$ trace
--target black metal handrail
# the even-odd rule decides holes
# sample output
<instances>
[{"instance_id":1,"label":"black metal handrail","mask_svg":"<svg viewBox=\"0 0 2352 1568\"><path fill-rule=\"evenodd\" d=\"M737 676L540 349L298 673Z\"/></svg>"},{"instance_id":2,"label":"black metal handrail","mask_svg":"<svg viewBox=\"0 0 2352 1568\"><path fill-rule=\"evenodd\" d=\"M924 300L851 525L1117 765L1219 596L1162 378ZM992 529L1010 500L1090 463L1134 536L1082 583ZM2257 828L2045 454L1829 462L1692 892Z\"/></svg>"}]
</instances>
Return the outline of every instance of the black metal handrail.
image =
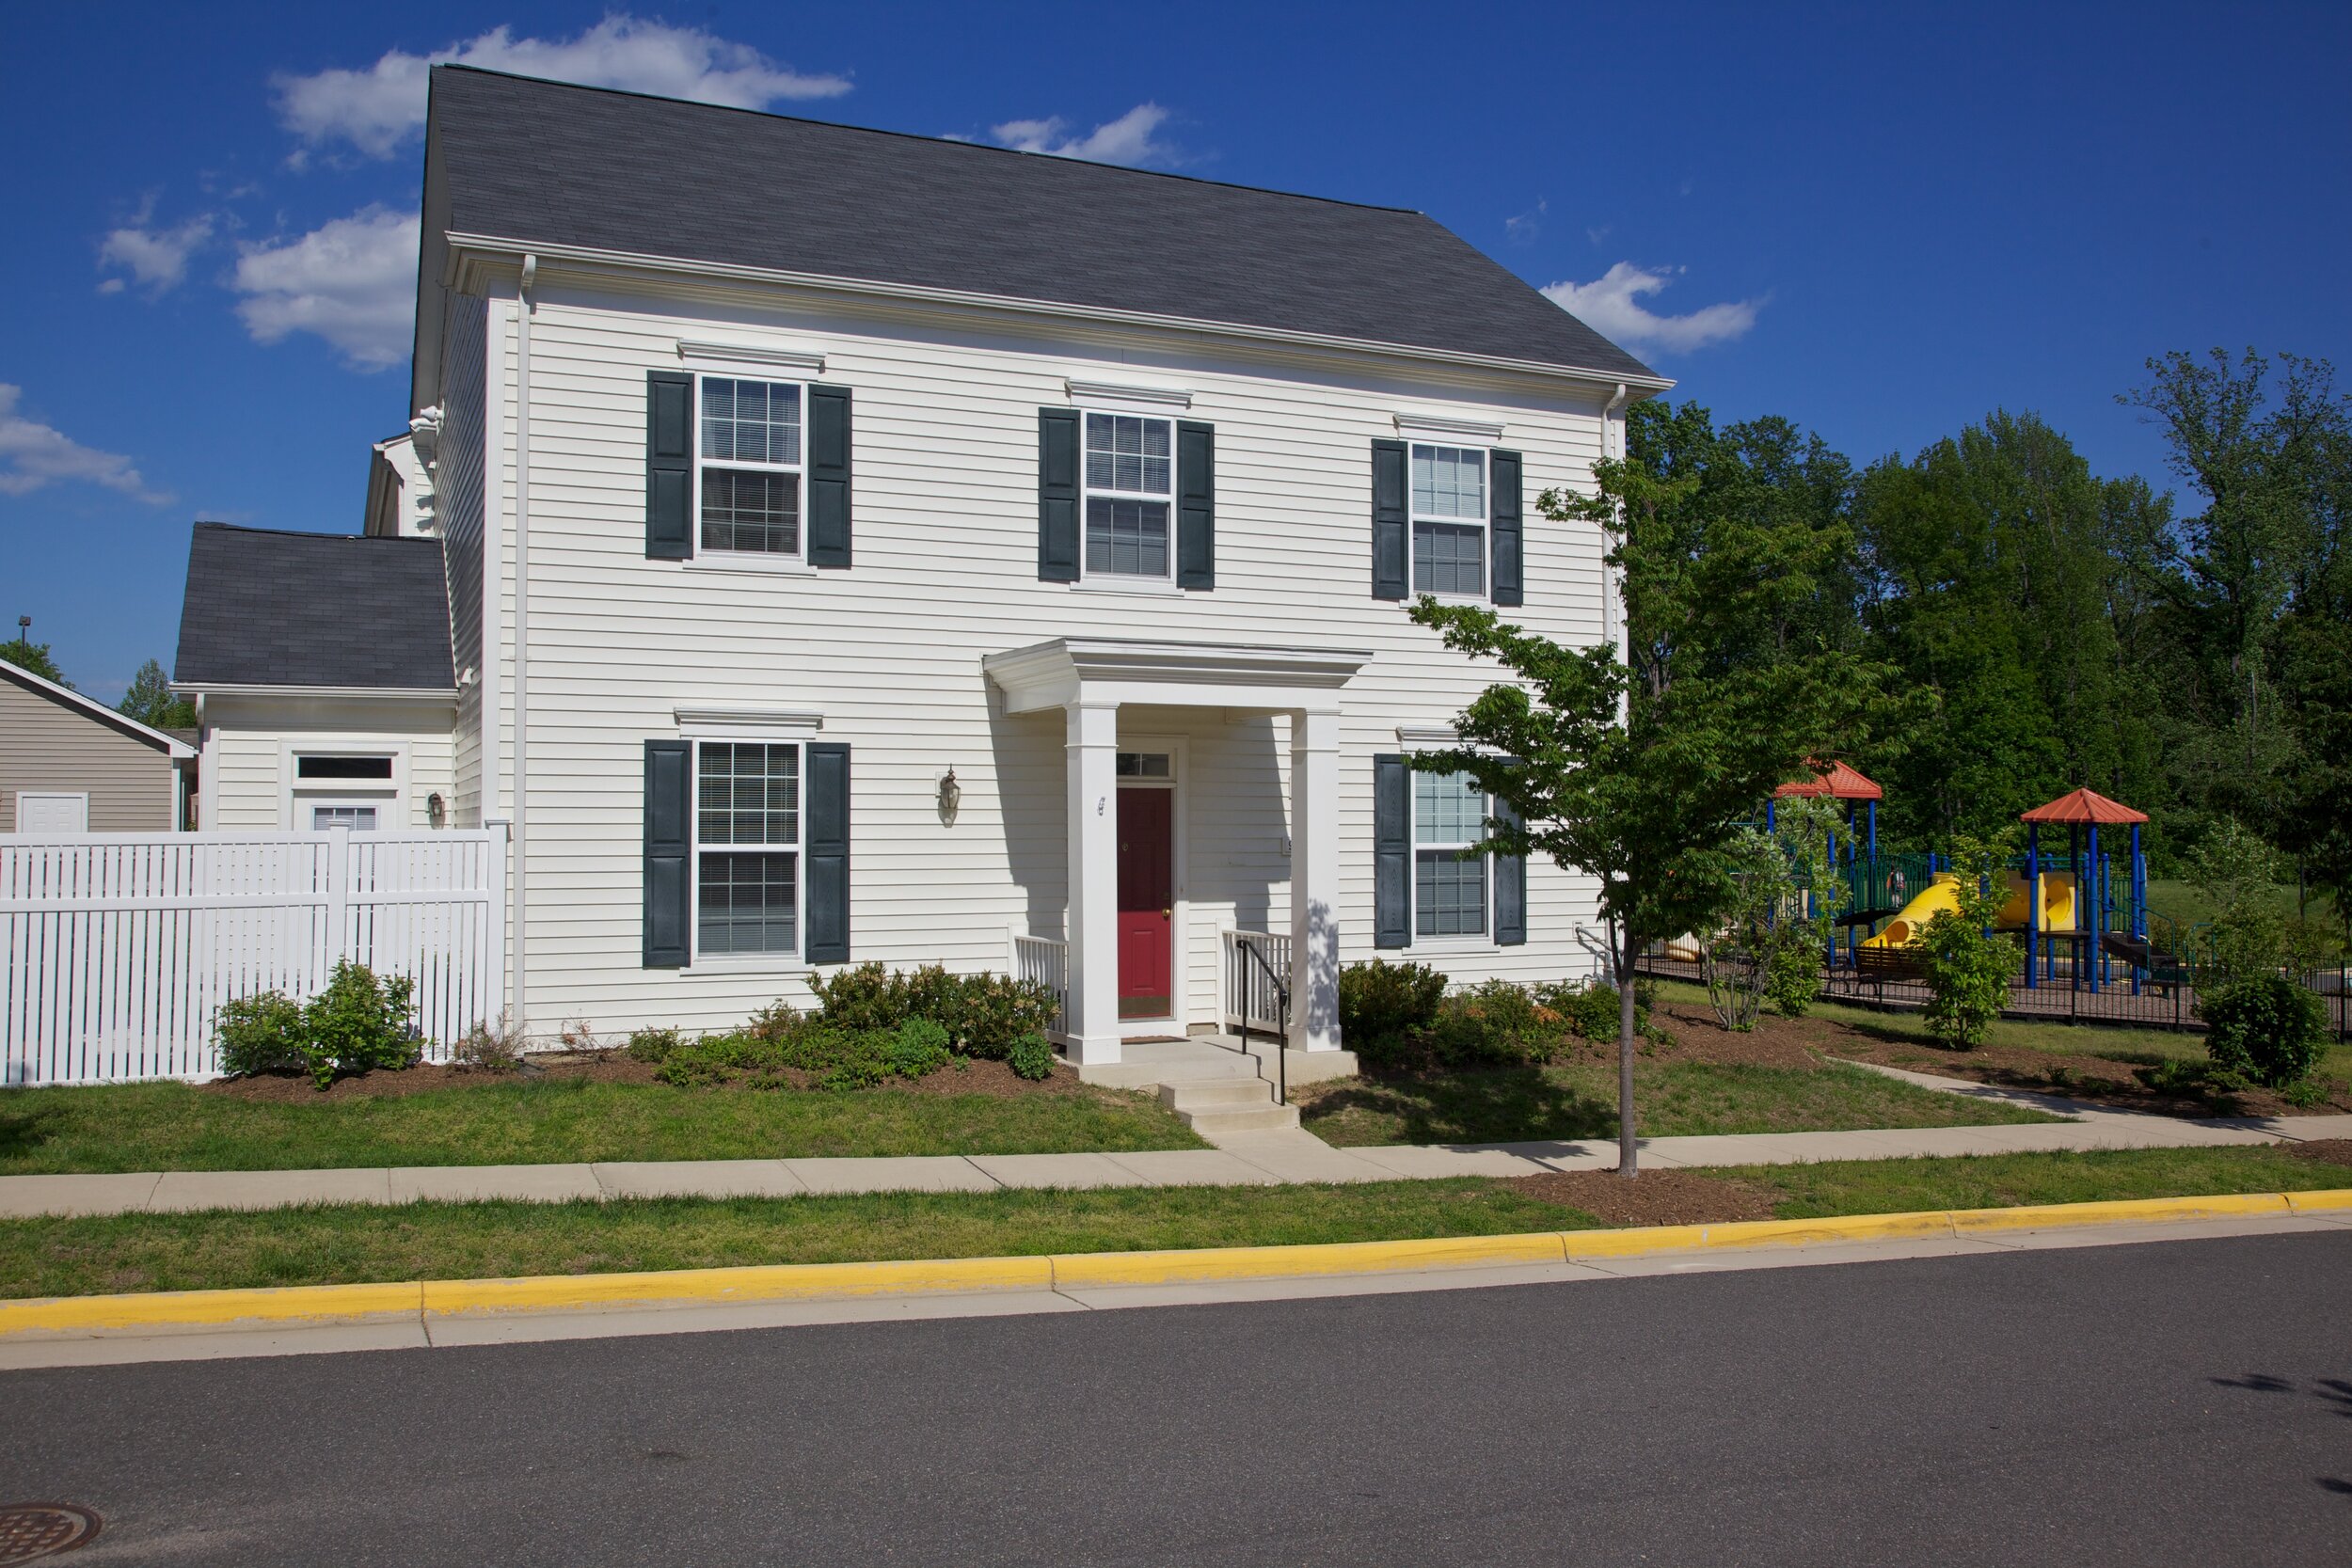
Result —
<instances>
[{"instance_id":1,"label":"black metal handrail","mask_svg":"<svg viewBox=\"0 0 2352 1568\"><path fill-rule=\"evenodd\" d=\"M1255 942L1237 933L1233 942L1238 955L1245 954L1255 962L1274 988L1278 1007L1278 1030L1273 1043L1277 1070L1277 1105L1286 1105L1286 1056L1291 987ZM1235 1009L1245 1053L1249 1053L1250 1018L1248 970L1237 958L1234 990L1238 1004Z\"/></svg>"}]
</instances>

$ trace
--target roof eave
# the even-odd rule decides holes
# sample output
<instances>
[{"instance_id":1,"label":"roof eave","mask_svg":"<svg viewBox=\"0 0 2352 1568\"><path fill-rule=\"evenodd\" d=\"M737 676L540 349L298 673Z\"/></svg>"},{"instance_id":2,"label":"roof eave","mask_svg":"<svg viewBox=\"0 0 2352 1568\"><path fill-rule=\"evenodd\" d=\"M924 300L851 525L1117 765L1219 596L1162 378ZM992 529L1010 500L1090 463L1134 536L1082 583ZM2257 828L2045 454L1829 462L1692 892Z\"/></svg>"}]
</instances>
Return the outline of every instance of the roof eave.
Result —
<instances>
[{"instance_id":1,"label":"roof eave","mask_svg":"<svg viewBox=\"0 0 2352 1568\"><path fill-rule=\"evenodd\" d=\"M176 761L194 757L197 753L184 742L68 688L7 660L0 660L0 674L20 681L33 690L69 707L72 707L135 739L152 745Z\"/></svg>"},{"instance_id":2,"label":"roof eave","mask_svg":"<svg viewBox=\"0 0 2352 1568\"><path fill-rule=\"evenodd\" d=\"M479 293L489 277L518 267L526 255L578 266L825 291L886 301L986 310L1029 317L1150 328L1310 351L1363 355L1475 370L1524 374L1606 389L1623 387L1643 399L1664 392L1676 384L1670 378L1272 327L998 294L675 258L453 231L448 234L441 285L465 293Z\"/></svg>"},{"instance_id":3,"label":"roof eave","mask_svg":"<svg viewBox=\"0 0 2352 1568\"><path fill-rule=\"evenodd\" d=\"M459 693L457 688L403 688L335 685L235 683L174 680L168 687L175 694L196 697L234 697L360 699L417 703L425 702L454 705Z\"/></svg>"}]
</instances>

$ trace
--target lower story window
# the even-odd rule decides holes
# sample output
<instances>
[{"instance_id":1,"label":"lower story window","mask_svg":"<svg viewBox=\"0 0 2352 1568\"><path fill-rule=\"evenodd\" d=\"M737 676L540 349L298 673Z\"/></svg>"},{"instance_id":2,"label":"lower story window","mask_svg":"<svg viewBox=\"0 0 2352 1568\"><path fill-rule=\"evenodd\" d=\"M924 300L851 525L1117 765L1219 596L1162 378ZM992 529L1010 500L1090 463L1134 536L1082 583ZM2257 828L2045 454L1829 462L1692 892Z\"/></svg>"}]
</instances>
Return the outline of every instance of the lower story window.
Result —
<instances>
[{"instance_id":1,"label":"lower story window","mask_svg":"<svg viewBox=\"0 0 2352 1568\"><path fill-rule=\"evenodd\" d=\"M801 841L800 748L795 743L703 742L696 749L696 952L707 956L791 954L798 951L798 876Z\"/></svg>"},{"instance_id":2,"label":"lower story window","mask_svg":"<svg viewBox=\"0 0 2352 1568\"><path fill-rule=\"evenodd\" d=\"M1414 824L1415 867L1415 935L1422 938L1480 936L1486 934L1489 896L1488 856L1466 857L1462 852L1484 837L1488 800L1468 774L1441 775L1416 772Z\"/></svg>"},{"instance_id":3,"label":"lower story window","mask_svg":"<svg viewBox=\"0 0 2352 1568\"><path fill-rule=\"evenodd\" d=\"M378 826L378 807L371 804L314 804L310 807L311 832L326 832L338 827L357 832L375 832Z\"/></svg>"}]
</instances>

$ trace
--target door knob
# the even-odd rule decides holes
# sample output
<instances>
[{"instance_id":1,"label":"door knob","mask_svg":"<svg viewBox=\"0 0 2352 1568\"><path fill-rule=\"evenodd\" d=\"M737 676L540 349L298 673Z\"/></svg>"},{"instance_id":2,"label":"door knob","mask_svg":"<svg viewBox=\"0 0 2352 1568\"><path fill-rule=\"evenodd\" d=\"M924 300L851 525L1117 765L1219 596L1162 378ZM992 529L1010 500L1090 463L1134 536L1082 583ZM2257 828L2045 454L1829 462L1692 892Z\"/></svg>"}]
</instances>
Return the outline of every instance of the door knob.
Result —
<instances>
[{"instance_id":1,"label":"door knob","mask_svg":"<svg viewBox=\"0 0 2352 1568\"><path fill-rule=\"evenodd\" d=\"M1164 908L1162 911L1163 918L1172 918L1172 908Z\"/></svg>"}]
</instances>

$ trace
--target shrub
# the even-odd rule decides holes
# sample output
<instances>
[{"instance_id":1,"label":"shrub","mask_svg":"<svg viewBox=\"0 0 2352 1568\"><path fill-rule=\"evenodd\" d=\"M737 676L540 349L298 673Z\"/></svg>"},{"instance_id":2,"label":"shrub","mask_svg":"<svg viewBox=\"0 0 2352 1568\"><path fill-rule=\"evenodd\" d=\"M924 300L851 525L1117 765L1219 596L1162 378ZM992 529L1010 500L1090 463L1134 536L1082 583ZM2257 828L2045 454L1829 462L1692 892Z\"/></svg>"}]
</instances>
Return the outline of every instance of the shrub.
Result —
<instances>
[{"instance_id":1,"label":"shrub","mask_svg":"<svg viewBox=\"0 0 2352 1568\"><path fill-rule=\"evenodd\" d=\"M960 987L960 1012L956 1018L940 1020L954 1033L961 1050L981 1059L1006 1059L1025 1039L1033 1035L1041 1040L1059 1011L1060 1001L1054 990L1042 982L1018 980L1007 975L990 974L963 977Z\"/></svg>"},{"instance_id":2,"label":"shrub","mask_svg":"<svg viewBox=\"0 0 2352 1568\"><path fill-rule=\"evenodd\" d=\"M1392 962L1376 958L1343 968L1339 978L1338 1006L1343 1042L1360 1051L1368 1045L1376 1052L1382 1042L1429 1027L1435 1021L1447 986L1446 976L1429 966L1409 961Z\"/></svg>"},{"instance_id":3,"label":"shrub","mask_svg":"<svg viewBox=\"0 0 2352 1568\"><path fill-rule=\"evenodd\" d=\"M308 1070L301 1007L275 989L225 1002L217 1012L215 1025L224 1072L239 1076L276 1071Z\"/></svg>"},{"instance_id":4,"label":"shrub","mask_svg":"<svg viewBox=\"0 0 2352 1568\"><path fill-rule=\"evenodd\" d=\"M1802 1019L1819 998L1822 985L1822 945L1814 937L1811 921L1801 925L1793 923L1776 934L1766 958L1762 983L1765 1000L1781 1015Z\"/></svg>"},{"instance_id":5,"label":"shrub","mask_svg":"<svg viewBox=\"0 0 2352 1568\"><path fill-rule=\"evenodd\" d=\"M1596 979L1588 982L1549 982L1534 988L1535 1000L1558 1013L1568 1032L1596 1043L1615 1043L1621 1026L1621 1003L1619 990L1609 981ZM1671 1043L1671 1037L1651 1022L1651 1009L1655 1000L1655 985L1638 979L1634 987L1636 1037L1658 1043Z\"/></svg>"},{"instance_id":6,"label":"shrub","mask_svg":"<svg viewBox=\"0 0 2352 1568\"><path fill-rule=\"evenodd\" d=\"M326 986L303 1007L306 1052L312 1075L322 1089L330 1084L337 1071L362 1072L379 1069L395 1069L412 1066L421 1053L421 1044L407 1023L414 986L405 975L381 981L365 966L346 960L337 962Z\"/></svg>"},{"instance_id":7,"label":"shrub","mask_svg":"<svg viewBox=\"0 0 2352 1568\"><path fill-rule=\"evenodd\" d=\"M2207 1052L2216 1069L2240 1073L2269 1087L2280 1088L2304 1080L2319 1058L2326 1019L2318 998L2280 975L2265 974L2235 980L2213 997L2200 999L2197 1009L2208 1024Z\"/></svg>"},{"instance_id":8,"label":"shrub","mask_svg":"<svg viewBox=\"0 0 2352 1568\"><path fill-rule=\"evenodd\" d=\"M509 1013L502 1011L495 1024L478 1022L452 1046L452 1065L459 1070L506 1074L519 1069L525 1041L521 1033L513 1027ZM585 1024L567 1026L564 1035L569 1042L575 1027L584 1030Z\"/></svg>"},{"instance_id":9,"label":"shrub","mask_svg":"<svg viewBox=\"0 0 2352 1568\"><path fill-rule=\"evenodd\" d=\"M850 1030L896 1030L912 1019L929 1019L947 1031L951 1049L977 1057L1001 1060L1025 1034L1044 1032L1059 1009L1059 999L1048 985L993 974L959 976L935 964L896 974L874 960L826 976L813 975L809 983L821 1003L818 1019L828 1027Z\"/></svg>"},{"instance_id":10,"label":"shrub","mask_svg":"<svg viewBox=\"0 0 2352 1568\"><path fill-rule=\"evenodd\" d=\"M827 976L812 974L808 981L820 1005L819 1015L826 1023L844 1028L892 1028L904 1020L903 988L880 961L867 961Z\"/></svg>"},{"instance_id":11,"label":"shrub","mask_svg":"<svg viewBox=\"0 0 2352 1568\"><path fill-rule=\"evenodd\" d=\"M1025 1080L1041 1081L1050 1077L1054 1064L1053 1054L1042 1033L1034 1031L1022 1036L1013 1042L1008 1052L1009 1065L1016 1075Z\"/></svg>"},{"instance_id":12,"label":"shrub","mask_svg":"<svg viewBox=\"0 0 2352 1568\"><path fill-rule=\"evenodd\" d=\"M637 1029L631 1032L624 1049L629 1059L659 1067L685 1044L678 1030L673 1027Z\"/></svg>"},{"instance_id":13,"label":"shrub","mask_svg":"<svg viewBox=\"0 0 2352 1568\"><path fill-rule=\"evenodd\" d=\"M946 1065L950 1058L949 1037L945 1027L930 1018L914 1018L899 1026L887 1053L890 1070L906 1079L918 1079Z\"/></svg>"}]
</instances>

